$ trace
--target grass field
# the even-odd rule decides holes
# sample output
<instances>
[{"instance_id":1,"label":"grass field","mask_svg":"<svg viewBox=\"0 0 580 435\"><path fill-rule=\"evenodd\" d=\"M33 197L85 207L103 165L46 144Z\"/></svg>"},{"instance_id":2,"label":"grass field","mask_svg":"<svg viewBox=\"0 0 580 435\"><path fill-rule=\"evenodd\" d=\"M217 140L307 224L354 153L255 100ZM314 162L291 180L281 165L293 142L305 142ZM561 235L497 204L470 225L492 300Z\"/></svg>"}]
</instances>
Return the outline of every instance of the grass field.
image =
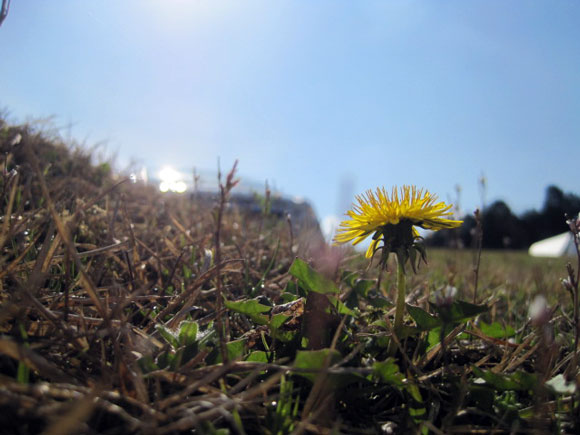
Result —
<instances>
[{"instance_id":1,"label":"grass field","mask_svg":"<svg viewBox=\"0 0 580 435\"><path fill-rule=\"evenodd\" d=\"M223 190L212 205L184 196L163 196L154 190L113 176L106 164L93 166L85 153L69 151L55 138L26 127L13 127L0 123L3 174L0 187L0 432L64 434L195 433L578 433L577 317L571 292L562 286L568 260L576 267L576 259L535 259L522 252L482 252L480 268L474 267L475 252L468 250L429 250L429 264L408 275L404 329L393 335L395 269L391 263L378 282L378 270L351 249L326 246L312 233L263 212L252 213L227 207L227 195L235 191L235 172L222 176Z\"/></svg>"},{"instance_id":2,"label":"grass field","mask_svg":"<svg viewBox=\"0 0 580 435\"><path fill-rule=\"evenodd\" d=\"M526 251L506 251L482 251L478 285L481 296L487 296L501 294L525 297L531 299L538 294L544 294L548 299L550 303L570 303L569 295L564 289L560 280L566 276L566 266L570 261L574 266L578 260L572 257L548 258L539 258L529 256ZM457 250L431 250L429 254L429 266L425 272L428 279L455 281L462 287L466 289L466 293L461 296L467 299L471 298L474 279L473 267L475 263L475 252L471 250L467 251Z\"/></svg>"}]
</instances>

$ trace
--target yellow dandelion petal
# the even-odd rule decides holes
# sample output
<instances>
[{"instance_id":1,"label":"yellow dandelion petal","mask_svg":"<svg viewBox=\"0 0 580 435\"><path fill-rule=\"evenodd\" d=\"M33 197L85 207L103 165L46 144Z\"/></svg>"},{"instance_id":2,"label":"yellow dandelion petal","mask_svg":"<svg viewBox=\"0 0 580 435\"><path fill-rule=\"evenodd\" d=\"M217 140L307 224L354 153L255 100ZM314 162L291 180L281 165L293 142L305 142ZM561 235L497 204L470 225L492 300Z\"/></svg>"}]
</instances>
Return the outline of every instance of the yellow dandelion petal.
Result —
<instances>
[{"instance_id":1,"label":"yellow dandelion petal","mask_svg":"<svg viewBox=\"0 0 580 435\"><path fill-rule=\"evenodd\" d=\"M397 225L404 221L408 221L413 225L412 234L415 239L420 237L416 227L432 230L448 229L460 226L463 221L450 219L452 214L451 207L443 202L437 202L437 196L424 189L418 189L414 186L404 186L400 188L394 187L389 194L384 187L375 189L375 192L368 190L362 194L356 196L356 202L346 215L351 219L343 221L340 225L334 239L334 243L344 243L351 242L356 245L370 235L390 225ZM371 257L378 245L380 238L373 240L366 254L367 257Z\"/></svg>"},{"instance_id":2,"label":"yellow dandelion petal","mask_svg":"<svg viewBox=\"0 0 580 435\"><path fill-rule=\"evenodd\" d=\"M379 242L379 239L375 239L377 240L373 240L369 246L369 247L366 252L365 255L366 258L372 258L373 255L376 249Z\"/></svg>"}]
</instances>

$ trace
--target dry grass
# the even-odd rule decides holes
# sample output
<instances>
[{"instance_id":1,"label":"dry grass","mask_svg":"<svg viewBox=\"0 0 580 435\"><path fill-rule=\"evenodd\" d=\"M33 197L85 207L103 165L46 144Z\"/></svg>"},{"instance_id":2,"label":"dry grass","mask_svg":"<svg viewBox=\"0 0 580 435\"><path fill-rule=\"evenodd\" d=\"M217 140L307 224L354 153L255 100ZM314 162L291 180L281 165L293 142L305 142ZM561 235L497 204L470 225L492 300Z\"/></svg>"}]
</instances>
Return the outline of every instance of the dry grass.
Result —
<instances>
[{"instance_id":1,"label":"dry grass","mask_svg":"<svg viewBox=\"0 0 580 435\"><path fill-rule=\"evenodd\" d=\"M451 325L442 343L427 347L430 331L415 329L407 339L395 340L400 347L395 360L386 359L391 307L376 289L376 273L355 255L320 244L320 240L266 214L252 214L226 206L233 178L225 178L223 197L212 203L183 196L160 195L156 190L113 177L106 164L94 166L88 156L26 126L12 128L0 121L1 176L0 239L0 431L7 433L214 433L221 428L236 433L375 433L382 430L457 433L506 432L524 430L572 430L577 408L576 394L553 393L544 383L563 372L575 384L577 372L573 360L570 298L558 280L565 275L564 260L532 260L522 253L483 253L477 301L491 307L477 319ZM409 302L432 312L432 294L444 285L456 286L461 300L473 298L473 254L468 251L431 251L430 265L409 279ZM534 375L535 387L502 389L495 385L481 393L474 372L478 368L503 377L521 371ZM304 258L319 272L313 279L329 279L340 290L338 300L310 289L291 266L296 256ZM544 324L531 325L527 314L530 301L538 293L546 294L553 308ZM478 321L514 326L512 337L492 337ZM388 296L394 278L386 272L381 287ZM250 309L231 304L248 300ZM272 323L277 315L284 315L279 326ZM340 302L356 311L340 311Z\"/></svg>"}]
</instances>

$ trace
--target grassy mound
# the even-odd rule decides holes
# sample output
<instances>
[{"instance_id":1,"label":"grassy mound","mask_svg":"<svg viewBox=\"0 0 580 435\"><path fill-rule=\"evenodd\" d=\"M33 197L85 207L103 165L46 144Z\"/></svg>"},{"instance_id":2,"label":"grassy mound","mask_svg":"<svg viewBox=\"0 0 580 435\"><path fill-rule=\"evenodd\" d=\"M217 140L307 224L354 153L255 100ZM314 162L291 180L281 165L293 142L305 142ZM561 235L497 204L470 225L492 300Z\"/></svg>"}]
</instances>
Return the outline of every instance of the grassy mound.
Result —
<instances>
[{"instance_id":1,"label":"grassy mound","mask_svg":"<svg viewBox=\"0 0 580 435\"><path fill-rule=\"evenodd\" d=\"M10 126L0 120L1 177L0 182L0 433L143 433L464 433L571 432L578 431L577 311L573 307L574 287L567 293L559 279L566 276L565 260L542 261L517 253L484 253L476 285L471 251L432 251L429 266L408 277L408 303L404 332L397 337L392 336L394 273L387 271L381 276L353 251L328 246L261 207L262 213L231 206L227 196L236 191L234 170L222 178L222 189L211 202L194 197L162 195L152 188L115 177L107 164L92 165L90 156L28 126ZM547 302L536 299L530 320L529 307L537 294L546 294Z\"/></svg>"}]
</instances>

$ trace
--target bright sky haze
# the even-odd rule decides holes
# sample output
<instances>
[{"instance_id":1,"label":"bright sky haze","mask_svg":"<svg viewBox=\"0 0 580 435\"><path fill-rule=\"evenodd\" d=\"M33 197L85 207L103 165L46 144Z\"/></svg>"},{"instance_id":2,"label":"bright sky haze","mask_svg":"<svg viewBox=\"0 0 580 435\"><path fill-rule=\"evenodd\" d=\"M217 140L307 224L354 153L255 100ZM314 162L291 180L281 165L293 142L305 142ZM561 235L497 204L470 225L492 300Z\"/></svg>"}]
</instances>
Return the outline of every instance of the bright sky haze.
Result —
<instances>
[{"instance_id":1,"label":"bright sky haze","mask_svg":"<svg viewBox=\"0 0 580 435\"><path fill-rule=\"evenodd\" d=\"M547 185L555 184L567 191L579 194L580 131L580 2L574 1L306 1L66 0L52 1L14 0L0 32L0 106L18 123L30 118L53 116L57 126L71 125L70 135L91 145L104 140L110 153L116 153L121 166L135 160L153 169L167 164L182 168L216 169L218 156L225 171L239 158L240 175L261 183L265 180L285 194L309 199L320 219L344 213L356 194L378 186L412 184L429 189L445 201L456 201L456 185L462 186L460 206L470 213L481 203L478 180L483 173L487 180L487 200L504 199L515 212L541 207Z\"/></svg>"}]
</instances>

